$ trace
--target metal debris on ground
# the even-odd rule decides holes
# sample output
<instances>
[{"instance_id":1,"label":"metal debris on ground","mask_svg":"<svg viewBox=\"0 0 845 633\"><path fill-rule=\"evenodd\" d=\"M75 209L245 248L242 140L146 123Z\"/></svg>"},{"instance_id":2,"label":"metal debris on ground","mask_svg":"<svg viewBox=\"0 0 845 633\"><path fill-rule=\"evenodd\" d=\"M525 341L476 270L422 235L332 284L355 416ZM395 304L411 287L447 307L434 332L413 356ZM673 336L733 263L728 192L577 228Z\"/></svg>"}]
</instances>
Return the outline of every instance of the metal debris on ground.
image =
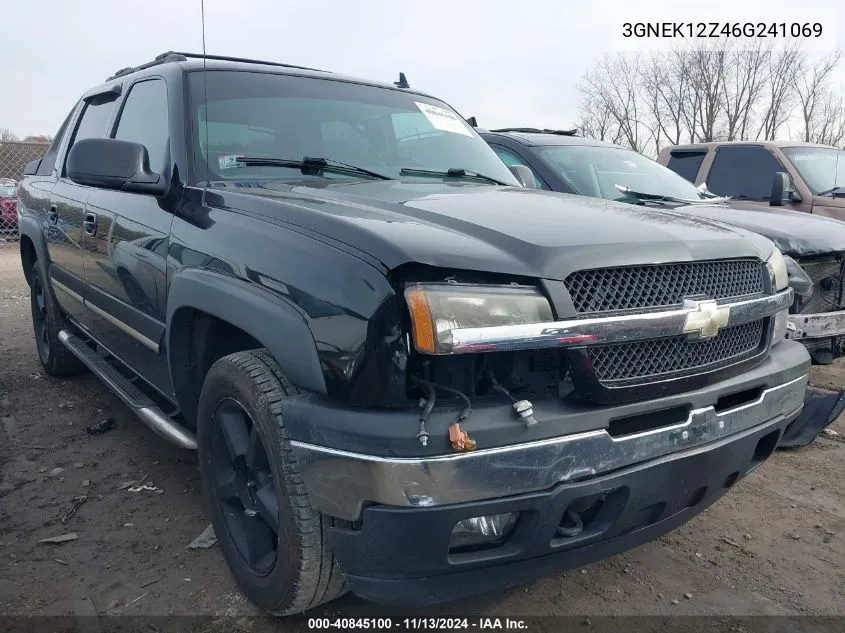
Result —
<instances>
[{"instance_id":1,"label":"metal debris on ground","mask_svg":"<svg viewBox=\"0 0 845 633\"><path fill-rule=\"evenodd\" d=\"M60 544L78 539L78 533L67 533L65 534L59 535L38 540L37 543L44 544Z\"/></svg>"},{"instance_id":2,"label":"metal debris on ground","mask_svg":"<svg viewBox=\"0 0 845 633\"><path fill-rule=\"evenodd\" d=\"M135 493L145 491L154 492L158 494L162 494L163 490L153 485L147 484L137 485L128 487L126 491Z\"/></svg>"},{"instance_id":3,"label":"metal debris on ground","mask_svg":"<svg viewBox=\"0 0 845 633\"><path fill-rule=\"evenodd\" d=\"M102 434L111 430L116 427L116 422L113 418L109 417L103 421L92 425L88 426L86 430L87 430L88 434L95 435Z\"/></svg>"},{"instance_id":4,"label":"metal debris on ground","mask_svg":"<svg viewBox=\"0 0 845 633\"><path fill-rule=\"evenodd\" d=\"M189 549L207 549L214 546L217 542L217 538L212 524L209 524L200 535L193 540L187 547Z\"/></svg>"},{"instance_id":5,"label":"metal debris on ground","mask_svg":"<svg viewBox=\"0 0 845 633\"><path fill-rule=\"evenodd\" d=\"M87 501L88 497L85 495L81 495L73 498L73 504L71 508L62 516L60 520L62 524L64 524L77 513L80 507Z\"/></svg>"},{"instance_id":6,"label":"metal debris on ground","mask_svg":"<svg viewBox=\"0 0 845 633\"><path fill-rule=\"evenodd\" d=\"M131 487L135 487L140 486L148 479L148 475L146 473L143 477L138 480L130 480L122 482L118 487L119 490L125 490Z\"/></svg>"},{"instance_id":7,"label":"metal debris on ground","mask_svg":"<svg viewBox=\"0 0 845 633\"><path fill-rule=\"evenodd\" d=\"M61 559L55 558L53 560L58 563L65 566L69 565L69 563Z\"/></svg>"}]
</instances>

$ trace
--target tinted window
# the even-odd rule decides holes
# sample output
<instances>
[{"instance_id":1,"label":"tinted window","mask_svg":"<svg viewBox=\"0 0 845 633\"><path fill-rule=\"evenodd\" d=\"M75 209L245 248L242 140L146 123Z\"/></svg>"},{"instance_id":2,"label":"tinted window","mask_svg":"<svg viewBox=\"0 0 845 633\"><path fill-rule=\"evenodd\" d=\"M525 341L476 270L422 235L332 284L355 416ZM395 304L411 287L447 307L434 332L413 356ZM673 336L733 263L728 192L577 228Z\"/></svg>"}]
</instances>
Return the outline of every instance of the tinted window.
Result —
<instances>
[{"instance_id":1,"label":"tinted window","mask_svg":"<svg viewBox=\"0 0 845 633\"><path fill-rule=\"evenodd\" d=\"M684 178L694 183L706 153L702 151L688 151L679 150L670 152L670 158L667 167Z\"/></svg>"},{"instance_id":2,"label":"tinted window","mask_svg":"<svg viewBox=\"0 0 845 633\"><path fill-rule=\"evenodd\" d=\"M616 147L571 145L567 146L541 146L536 150L543 161L567 183L574 192L582 195L632 203L639 201L639 197L621 192L619 187L625 187L641 194L660 196L696 201L703 197L694 185L655 161L633 151Z\"/></svg>"},{"instance_id":3,"label":"tinted window","mask_svg":"<svg viewBox=\"0 0 845 633\"><path fill-rule=\"evenodd\" d=\"M845 187L845 151L832 148L808 147L801 146L784 148L783 151L804 180L814 195L830 191L836 187Z\"/></svg>"},{"instance_id":4,"label":"tinted window","mask_svg":"<svg viewBox=\"0 0 845 633\"><path fill-rule=\"evenodd\" d=\"M71 118L76 108L74 107L65 119L55 136L53 141L41 162L36 173L38 175L50 175L54 166L58 151L67 130Z\"/></svg>"},{"instance_id":5,"label":"tinted window","mask_svg":"<svg viewBox=\"0 0 845 633\"><path fill-rule=\"evenodd\" d=\"M106 138L109 133L108 127L115 104L115 97L112 93L101 97L94 97L86 102L82 115L77 125L72 142L68 147L68 151L65 155L65 161L72 147L77 141L89 138Z\"/></svg>"},{"instance_id":6,"label":"tinted window","mask_svg":"<svg viewBox=\"0 0 845 633\"><path fill-rule=\"evenodd\" d=\"M88 101L86 105L81 118L77 126L73 142L89 138L104 138L108 136L108 124L111 118L115 103L113 94L103 98L94 98Z\"/></svg>"},{"instance_id":7,"label":"tinted window","mask_svg":"<svg viewBox=\"0 0 845 633\"><path fill-rule=\"evenodd\" d=\"M760 146L722 146L717 149L714 161L707 178L708 189L716 194L740 199L759 200L770 200L774 174L779 171L786 171L777 159L767 150Z\"/></svg>"},{"instance_id":8,"label":"tinted window","mask_svg":"<svg viewBox=\"0 0 845 633\"><path fill-rule=\"evenodd\" d=\"M148 151L151 170L160 172L164 164L165 150L168 140L167 96L165 83L160 80L151 80L138 83L133 86L122 109L114 138L144 145Z\"/></svg>"},{"instance_id":9,"label":"tinted window","mask_svg":"<svg viewBox=\"0 0 845 633\"><path fill-rule=\"evenodd\" d=\"M303 174L299 168L266 166L242 166L236 157L242 155L300 160L305 157L320 157L359 166L392 178L433 180L444 176L402 173L403 168L443 172L453 168L476 172L515 186L518 182L490 148L464 120L444 103L429 97L405 91L334 80L254 72L212 71L205 76L196 72L190 76L196 178L225 179L272 178L277 179L339 179L360 177L327 171L321 173Z\"/></svg>"},{"instance_id":10,"label":"tinted window","mask_svg":"<svg viewBox=\"0 0 845 633\"><path fill-rule=\"evenodd\" d=\"M534 184L535 188L549 189L549 188L525 161L514 153L501 147L493 146L494 151L507 166L515 166L522 165L528 167L531 171L534 178Z\"/></svg>"}]
</instances>

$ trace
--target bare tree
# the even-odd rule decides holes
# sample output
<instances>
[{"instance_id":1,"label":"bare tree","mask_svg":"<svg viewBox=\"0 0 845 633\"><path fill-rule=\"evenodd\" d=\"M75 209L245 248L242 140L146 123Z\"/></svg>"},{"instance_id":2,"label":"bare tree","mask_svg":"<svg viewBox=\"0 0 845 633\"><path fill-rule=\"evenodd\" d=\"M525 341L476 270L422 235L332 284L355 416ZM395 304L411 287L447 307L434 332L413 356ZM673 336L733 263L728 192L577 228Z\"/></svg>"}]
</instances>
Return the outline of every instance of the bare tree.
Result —
<instances>
[{"instance_id":1,"label":"bare tree","mask_svg":"<svg viewBox=\"0 0 845 633\"><path fill-rule=\"evenodd\" d=\"M640 74L642 96L647 109L654 136L655 151L660 152L661 142L664 137L669 144L680 144L684 130L684 109L689 89L688 54L684 51L678 50L667 53L655 55L642 64L643 69Z\"/></svg>"},{"instance_id":2,"label":"bare tree","mask_svg":"<svg viewBox=\"0 0 845 633\"><path fill-rule=\"evenodd\" d=\"M29 135L23 138L23 142L30 142L47 143L52 142L53 138L52 135Z\"/></svg>"},{"instance_id":3,"label":"bare tree","mask_svg":"<svg viewBox=\"0 0 845 633\"><path fill-rule=\"evenodd\" d=\"M643 122L640 118L640 101L638 93L638 77L637 66L639 59L638 55L630 58L622 54L618 54L612 57L607 54L595 68L587 72L579 88L585 101L608 112L618 129L621 141L635 151L642 151L649 140L643 132Z\"/></svg>"},{"instance_id":4,"label":"bare tree","mask_svg":"<svg viewBox=\"0 0 845 633\"><path fill-rule=\"evenodd\" d=\"M691 140L706 142L716 140L719 132L719 121L723 106L724 77L727 55L726 50L716 50L704 47L691 50L689 60L689 69L691 86L685 108L688 112L688 128Z\"/></svg>"},{"instance_id":5,"label":"bare tree","mask_svg":"<svg viewBox=\"0 0 845 633\"><path fill-rule=\"evenodd\" d=\"M8 128L0 128L0 141L15 141L19 140L17 136Z\"/></svg>"},{"instance_id":6,"label":"bare tree","mask_svg":"<svg viewBox=\"0 0 845 633\"><path fill-rule=\"evenodd\" d=\"M806 140L812 142L841 147L845 144L845 97L841 88L837 93L830 91L814 111L811 123L812 134Z\"/></svg>"},{"instance_id":7,"label":"bare tree","mask_svg":"<svg viewBox=\"0 0 845 633\"><path fill-rule=\"evenodd\" d=\"M766 78L769 86L761 121L757 135L757 139L775 140L779 130L791 115L795 102L795 92L794 88L796 75L806 63L806 55L796 44L776 53L771 53L768 57L768 73Z\"/></svg>"},{"instance_id":8,"label":"bare tree","mask_svg":"<svg viewBox=\"0 0 845 633\"><path fill-rule=\"evenodd\" d=\"M826 106L830 106L831 92L830 82L832 73L839 64L841 53L837 51L811 64L804 59L795 76L795 88L800 107L803 126L803 140L809 142L818 136L817 124L829 124L830 120L825 115L830 115L829 109L824 115L820 112Z\"/></svg>"},{"instance_id":9,"label":"bare tree","mask_svg":"<svg viewBox=\"0 0 845 633\"><path fill-rule=\"evenodd\" d=\"M723 73L721 77L722 87L721 92L726 129L726 140L747 140L755 110L765 94L767 68L770 51L761 45L752 50L735 50L728 51Z\"/></svg>"},{"instance_id":10,"label":"bare tree","mask_svg":"<svg viewBox=\"0 0 845 633\"><path fill-rule=\"evenodd\" d=\"M600 140L616 143L620 141L619 128L609 110L600 103L588 97L582 101L578 117L575 126L582 135Z\"/></svg>"}]
</instances>

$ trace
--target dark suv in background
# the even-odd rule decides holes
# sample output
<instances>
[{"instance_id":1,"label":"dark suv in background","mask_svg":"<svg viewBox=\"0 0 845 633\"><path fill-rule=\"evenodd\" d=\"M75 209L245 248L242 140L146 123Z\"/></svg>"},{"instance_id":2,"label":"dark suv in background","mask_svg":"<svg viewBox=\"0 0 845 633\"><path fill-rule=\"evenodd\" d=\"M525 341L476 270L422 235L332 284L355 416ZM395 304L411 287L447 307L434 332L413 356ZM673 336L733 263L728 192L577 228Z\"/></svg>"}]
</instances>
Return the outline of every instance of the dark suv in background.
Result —
<instances>
[{"instance_id":1,"label":"dark suv in background","mask_svg":"<svg viewBox=\"0 0 845 633\"><path fill-rule=\"evenodd\" d=\"M842 355L845 342L845 224L830 217L798 213L797 203L790 202L788 192L782 204L769 204L769 198L758 200L764 188L770 194L776 170L770 154L767 173L762 175L750 156L727 163L717 162L715 187L704 177L713 163L709 158L701 168L697 187L677 174L645 156L614 144L578 136L574 131L541 130L530 128L511 128L492 131L478 130L506 165L530 169L527 185L534 187L657 208L672 209L695 217L723 222L761 234L774 242L789 259L797 294L791 310L789 336L806 344L816 362L825 364ZM660 157L672 156L669 166L681 171L701 163L708 148L665 150ZM804 156L819 151L813 147L784 148L788 154ZM720 152L735 153L743 146L731 144ZM823 159L835 170L835 156ZM839 204L841 200L827 197L825 203ZM749 188L755 188L756 194L750 195Z\"/></svg>"},{"instance_id":2,"label":"dark suv in background","mask_svg":"<svg viewBox=\"0 0 845 633\"><path fill-rule=\"evenodd\" d=\"M792 296L785 257L765 238L680 214L523 188L474 130L444 102L418 91L285 64L168 52L146 64L122 70L86 93L68 116L45 158L28 165L20 189L21 258L31 297L37 353L48 375L91 369L151 428L180 447L196 448L209 513L224 555L243 593L270 613L294 614L341 595L346 589L380 602L419 606L513 585L608 556L655 538L699 513L767 458L802 409L810 357L801 345L785 339Z\"/></svg>"}]
</instances>

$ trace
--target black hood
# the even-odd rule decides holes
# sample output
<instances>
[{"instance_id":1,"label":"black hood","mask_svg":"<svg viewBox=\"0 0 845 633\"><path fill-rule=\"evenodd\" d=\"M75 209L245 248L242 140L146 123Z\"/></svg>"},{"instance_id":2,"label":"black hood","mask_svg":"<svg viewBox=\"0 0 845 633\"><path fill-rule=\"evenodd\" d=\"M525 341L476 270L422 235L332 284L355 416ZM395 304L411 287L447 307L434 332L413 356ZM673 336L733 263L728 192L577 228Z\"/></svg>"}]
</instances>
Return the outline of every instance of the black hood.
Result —
<instances>
[{"instance_id":1,"label":"black hood","mask_svg":"<svg viewBox=\"0 0 845 633\"><path fill-rule=\"evenodd\" d=\"M732 201L731 206L723 205L697 205L678 207L677 211L700 217L722 222L751 231L767 237L785 254L797 257L845 251L845 223L834 219L776 207L762 207L736 208L741 202Z\"/></svg>"},{"instance_id":2,"label":"black hood","mask_svg":"<svg viewBox=\"0 0 845 633\"><path fill-rule=\"evenodd\" d=\"M372 181L351 183L312 180L300 183L229 183L216 189L224 206L263 216L266 220L296 225L314 233L324 235L366 253L390 269L411 262L447 268L484 271L561 280L575 270L597 267L744 257L768 258L772 243L756 235L676 211L658 210L584 197L530 189L435 182Z\"/></svg>"}]
</instances>

